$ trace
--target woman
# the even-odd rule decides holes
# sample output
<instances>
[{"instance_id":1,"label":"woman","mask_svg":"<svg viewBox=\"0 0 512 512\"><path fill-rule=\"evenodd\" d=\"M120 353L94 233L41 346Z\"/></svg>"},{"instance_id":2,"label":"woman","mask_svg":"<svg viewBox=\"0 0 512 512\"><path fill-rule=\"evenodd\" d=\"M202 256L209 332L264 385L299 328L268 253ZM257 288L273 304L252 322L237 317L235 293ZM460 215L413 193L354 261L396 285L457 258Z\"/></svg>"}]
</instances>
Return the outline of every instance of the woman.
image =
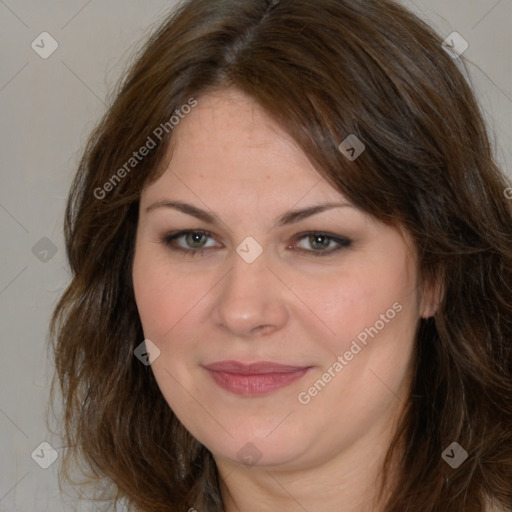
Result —
<instances>
[{"instance_id":1,"label":"woman","mask_svg":"<svg viewBox=\"0 0 512 512\"><path fill-rule=\"evenodd\" d=\"M64 227L73 279L56 308L51 324L59 386L63 394L67 454L61 474L70 476L72 461L83 465L93 484L102 481L116 499L139 511L202 511L303 510L407 512L512 510L512 203L508 198L510 183L493 160L488 134L472 92L439 37L426 24L392 1L320 0L188 0L161 25L127 75L113 104L91 137L70 194Z\"/></svg>"}]
</instances>

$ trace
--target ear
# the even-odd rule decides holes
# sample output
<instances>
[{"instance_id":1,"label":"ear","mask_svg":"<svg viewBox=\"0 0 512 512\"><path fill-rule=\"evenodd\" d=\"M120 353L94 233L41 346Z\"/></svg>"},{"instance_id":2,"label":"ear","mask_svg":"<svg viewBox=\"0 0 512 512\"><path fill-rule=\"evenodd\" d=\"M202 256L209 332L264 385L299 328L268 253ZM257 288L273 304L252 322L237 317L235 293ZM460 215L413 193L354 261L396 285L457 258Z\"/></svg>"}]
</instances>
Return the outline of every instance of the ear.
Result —
<instances>
[{"instance_id":1,"label":"ear","mask_svg":"<svg viewBox=\"0 0 512 512\"><path fill-rule=\"evenodd\" d=\"M436 313L444 295L444 287L440 280L436 279L433 279L423 285L420 297L420 309L421 317L425 319L432 317Z\"/></svg>"}]
</instances>

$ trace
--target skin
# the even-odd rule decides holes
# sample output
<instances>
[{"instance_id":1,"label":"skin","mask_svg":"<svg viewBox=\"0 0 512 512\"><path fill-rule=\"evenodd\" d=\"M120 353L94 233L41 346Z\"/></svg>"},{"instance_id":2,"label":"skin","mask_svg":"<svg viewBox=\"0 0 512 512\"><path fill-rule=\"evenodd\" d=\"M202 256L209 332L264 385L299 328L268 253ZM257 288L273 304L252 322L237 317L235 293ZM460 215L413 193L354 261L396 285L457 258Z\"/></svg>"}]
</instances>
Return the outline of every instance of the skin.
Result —
<instances>
[{"instance_id":1,"label":"skin","mask_svg":"<svg viewBox=\"0 0 512 512\"><path fill-rule=\"evenodd\" d=\"M378 471L408 393L415 329L421 316L431 316L434 306L431 290L420 292L415 253L406 236L350 205L325 211L280 228L276 220L287 211L328 202L351 203L322 178L296 144L253 100L232 88L198 97L198 106L180 122L173 134L174 148L168 169L142 191L132 280L144 333L161 351L151 366L164 398L186 428L213 453L221 478L221 491L226 511L317 510L343 512L377 510L372 504ZM238 396L217 386L202 366L219 360L266 361L313 367L305 376L286 387L258 397ZM396 302L403 308L305 405L298 401L298 393L308 390L349 347L357 335L377 322ZM301 234L313 231L350 238L353 244L325 257L314 257L315 243ZM178 200L215 213L222 220L215 226L167 206L146 209L157 201ZM166 234L182 230L203 230L212 234L203 238L182 237L173 243L192 250L206 246L203 255L188 256L171 250L161 240ZM253 237L264 250L253 263L246 262L235 250L248 237ZM255 465L245 466L238 458L251 442L261 457ZM328 241L324 252L338 245Z\"/></svg>"}]
</instances>

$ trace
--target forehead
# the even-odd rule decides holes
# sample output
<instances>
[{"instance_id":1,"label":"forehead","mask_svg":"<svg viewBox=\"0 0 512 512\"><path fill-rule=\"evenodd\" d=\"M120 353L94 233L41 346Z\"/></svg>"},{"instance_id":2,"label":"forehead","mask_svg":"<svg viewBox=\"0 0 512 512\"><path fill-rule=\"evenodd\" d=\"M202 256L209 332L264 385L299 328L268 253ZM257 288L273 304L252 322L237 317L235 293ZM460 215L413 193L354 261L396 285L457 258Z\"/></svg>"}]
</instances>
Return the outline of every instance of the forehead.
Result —
<instances>
[{"instance_id":1,"label":"forehead","mask_svg":"<svg viewBox=\"0 0 512 512\"><path fill-rule=\"evenodd\" d=\"M341 200L344 196L329 184L314 167L306 155L286 131L251 98L236 89L226 89L197 97L198 105L182 119L173 132L167 168L157 181L147 187L146 195L164 186L181 189L188 185L211 191L237 191L249 195L258 195L261 199L288 200L296 202L303 196L311 194L313 199Z\"/></svg>"}]
</instances>

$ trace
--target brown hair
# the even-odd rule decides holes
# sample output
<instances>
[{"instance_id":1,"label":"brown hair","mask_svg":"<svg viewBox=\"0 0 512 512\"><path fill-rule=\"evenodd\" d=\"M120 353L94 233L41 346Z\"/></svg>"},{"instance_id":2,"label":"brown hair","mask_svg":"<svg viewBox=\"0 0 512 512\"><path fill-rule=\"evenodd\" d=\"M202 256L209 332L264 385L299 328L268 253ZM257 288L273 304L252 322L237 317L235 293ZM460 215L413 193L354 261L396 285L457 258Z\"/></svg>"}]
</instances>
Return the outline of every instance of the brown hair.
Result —
<instances>
[{"instance_id":1,"label":"brown hair","mask_svg":"<svg viewBox=\"0 0 512 512\"><path fill-rule=\"evenodd\" d=\"M320 174L362 210L391 225L406 229L416 242L421 278L441 282L444 295L434 316L419 323L415 347L415 373L406 409L388 452L381 486L384 490L388 466L399 460L399 475L392 485L384 512L484 511L488 499L512 511L512 203L504 194L510 183L497 167L481 112L470 88L453 59L441 46L442 38L421 20L391 0L189 0L180 5L150 38L118 89L114 100L88 142L69 197L65 219L66 248L73 278L54 311L50 329L57 371L52 390L58 385L64 402L63 416L67 446L60 476L70 476L72 461L97 485L102 480L112 487L112 498L121 498L135 510L153 512L181 510L222 511L218 474L211 453L186 431L162 396L150 369L132 355L144 338L134 298L131 271L141 189L164 172L173 131L168 121L177 109L210 90L234 86L256 100L296 140ZM440 455L455 440L470 454L461 466L453 470ZM351 133L365 143L365 153L351 162L337 147ZM128 172L126 162L167 122L162 140ZM105 187L117 169L127 170L113 187Z\"/></svg>"}]
</instances>

